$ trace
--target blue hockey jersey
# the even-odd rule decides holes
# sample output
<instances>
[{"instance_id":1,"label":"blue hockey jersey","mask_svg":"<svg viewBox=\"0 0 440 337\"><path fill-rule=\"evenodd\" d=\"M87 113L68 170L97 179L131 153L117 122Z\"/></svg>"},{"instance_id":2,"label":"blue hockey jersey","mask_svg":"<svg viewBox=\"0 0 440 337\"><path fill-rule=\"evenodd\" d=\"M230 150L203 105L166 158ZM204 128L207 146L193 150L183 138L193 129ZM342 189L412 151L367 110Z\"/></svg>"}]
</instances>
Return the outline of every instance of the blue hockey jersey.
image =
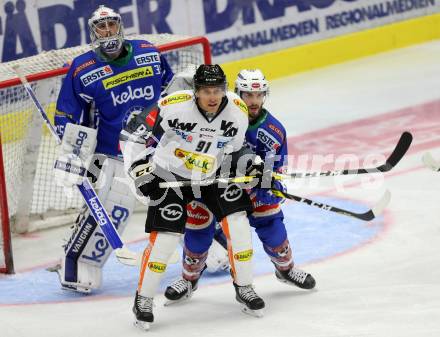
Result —
<instances>
[{"instance_id":1,"label":"blue hockey jersey","mask_svg":"<svg viewBox=\"0 0 440 337\"><path fill-rule=\"evenodd\" d=\"M65 125L70 122L98 129L96 152L112 156L119 156L119 134L133 111L140 111L144 108L156 102L160 98L161 90L172 78L173 73L167 61L150 42L141 40L125 40L127 55L114 61L102 61L94 51L87 52L75 58L63 83L56 106L55 123L58 134L62 137Z\"/></svg>"},{"instance_id":2,"label":"blue hockey jersey","mask_svg":"<svg viewBox=\"0 0 440 337\"><path fill-rule=\"evenodd\" d=\"M274 155L278 156L274 163L273 171L280 171L283 166L287 164L287 158L288 152L286 138L286 131L282 124L271 114L264 108L256 121L249 125L246 134L246 140L249 147L264 160L270 155ZM255 195L251 194L251 198L254 206L254 211L252 214L251 218L258 218L276 215L281 217L282 215L279 203L271 204L266 204L257 199Z\"/></svg>"}]
</instances>

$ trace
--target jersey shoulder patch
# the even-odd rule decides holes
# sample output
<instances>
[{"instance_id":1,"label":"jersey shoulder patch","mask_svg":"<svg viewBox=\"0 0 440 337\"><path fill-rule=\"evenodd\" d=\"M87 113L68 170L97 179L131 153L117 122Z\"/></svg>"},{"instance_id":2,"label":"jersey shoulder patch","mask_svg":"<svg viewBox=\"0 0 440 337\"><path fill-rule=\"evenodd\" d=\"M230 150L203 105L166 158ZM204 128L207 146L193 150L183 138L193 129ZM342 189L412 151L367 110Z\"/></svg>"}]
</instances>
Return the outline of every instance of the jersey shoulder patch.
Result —
<instances>
[{"instance_id":1,"label":"jersey shoulder patch","mask_svg":"<svg viewBox=\"0 0 440 337\"><path fill-rule=\"evenodd\" d=\"M193 97L194 96L187 92L178 92L171 95L169 95L165 97L160 101L159 106L163 107L166 106L179 103L185 102L191 100L192 100Z\"/></svg>"},{"instance_id":2,"label":"jersey shoulder patch","mask_svg":"<svg viewBox=\"0 0 440 337\"><path fill-rule=\"evenodd\" d=\"M265 124L264 128L269 131L275 136L282 142L283 142L286 137L286 131L284 127L281 122L280 122L269 112L268 111L268 116L265 122Z\"/></svg>"},{"instance_id":3,"label":"jersey shoulder patch","mask_svg":"<svg viewBox=\"0 0 440 337\"><path fill-rule=\"evenodd\" d=\"M232 102L236 106L245 114L246 118L248 117L248 110L247 106L244 102L236 93L229 91L227 93L228 100Z\"/></svg>"},{"instance_id":4,"label":"jersey shoulder patch","mask_svg":"<svg viewBox=\"0 0 440 337\"><path fill-rule=\"evenodd\" d=\"M248 110L247 106L244 102L244 101L239 98L234 98L233 101L234 104L243 112L248 116Z\"/></svg>"}]
</instances>

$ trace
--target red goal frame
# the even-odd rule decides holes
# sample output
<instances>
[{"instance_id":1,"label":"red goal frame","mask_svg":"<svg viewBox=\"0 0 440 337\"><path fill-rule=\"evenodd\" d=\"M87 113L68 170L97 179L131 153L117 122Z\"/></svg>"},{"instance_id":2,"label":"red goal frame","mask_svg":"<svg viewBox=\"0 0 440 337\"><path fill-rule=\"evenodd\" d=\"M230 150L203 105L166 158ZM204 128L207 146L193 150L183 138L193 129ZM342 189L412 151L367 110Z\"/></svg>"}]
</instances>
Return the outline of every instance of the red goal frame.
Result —
<instances>
[{"instance_id":1,"label":"red goal frame","mask_svg":"<svg viewBox=\"0 0 440 337\"><path fill-rule=\"evenodd\" d=\"M6 190L6 186L5 175L3 165L3 159L1 141L1 133L0 136L0 214L1 230L3 234L3 253L5 260L5 267L0 267L0 273L13 274L14 270L12 250L10 229L8 207Z\"/></svg>"}]
</instances>

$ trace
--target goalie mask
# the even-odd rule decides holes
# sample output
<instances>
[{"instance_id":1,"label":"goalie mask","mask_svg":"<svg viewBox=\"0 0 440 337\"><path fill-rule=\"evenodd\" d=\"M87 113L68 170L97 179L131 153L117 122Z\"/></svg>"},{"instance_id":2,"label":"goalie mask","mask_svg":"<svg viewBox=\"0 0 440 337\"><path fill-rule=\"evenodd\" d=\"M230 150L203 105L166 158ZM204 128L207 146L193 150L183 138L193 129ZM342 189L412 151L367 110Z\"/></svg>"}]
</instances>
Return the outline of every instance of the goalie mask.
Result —
<instances>
[{"instance_id":1,"label":"goalie mask","mask_svg":"<svg viewBox=\"0 0 440 337\"><path fill-rule=\"evenodd\" d=\"M124 40L123 27L120 15L110 8L100 5L97 10L94 11L91 17L88 21L92 46L96 49L99 48L100 51L111 57L117 57L121 50Z\"/></svg>"},{"instance_id":2,"label":"goalie mask","mask_svg":"<svg viewBox=\"0 0 440 337\"><path fill-rule=\"evenodd\" d=\"M257 69L245 69L240 71L235 82L235 93L241 97L248 107L250 120L253 120L259 117L264 103L267 96L269 92L269 87L268 82L265 77L261 70Z\"/></svg>"}]
</instances>

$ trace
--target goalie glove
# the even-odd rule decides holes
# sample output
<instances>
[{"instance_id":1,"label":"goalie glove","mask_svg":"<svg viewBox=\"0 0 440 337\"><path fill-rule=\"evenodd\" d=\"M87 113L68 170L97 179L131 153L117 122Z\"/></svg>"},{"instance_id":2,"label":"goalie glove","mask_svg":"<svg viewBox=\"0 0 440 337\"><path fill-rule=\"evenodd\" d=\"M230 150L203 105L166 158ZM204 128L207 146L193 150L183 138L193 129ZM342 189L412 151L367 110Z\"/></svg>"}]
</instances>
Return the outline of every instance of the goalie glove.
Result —
<instances>
[{"instance_id":1,"label":"goalie glove","mask_svg":"<svg viewBox=\"0 0 440 337\"><path fill-rule=\"evenodd\" d=\"M80 185L87 176L87 170L92 160L96 145L97 130L83 126L70 123L66 125L63 139L60 147L59 156L55 162L54 169L54 176L56 184L63 187L68 196L72 196L72 191L75 185Z\"/></svg>"}]
</instances>

